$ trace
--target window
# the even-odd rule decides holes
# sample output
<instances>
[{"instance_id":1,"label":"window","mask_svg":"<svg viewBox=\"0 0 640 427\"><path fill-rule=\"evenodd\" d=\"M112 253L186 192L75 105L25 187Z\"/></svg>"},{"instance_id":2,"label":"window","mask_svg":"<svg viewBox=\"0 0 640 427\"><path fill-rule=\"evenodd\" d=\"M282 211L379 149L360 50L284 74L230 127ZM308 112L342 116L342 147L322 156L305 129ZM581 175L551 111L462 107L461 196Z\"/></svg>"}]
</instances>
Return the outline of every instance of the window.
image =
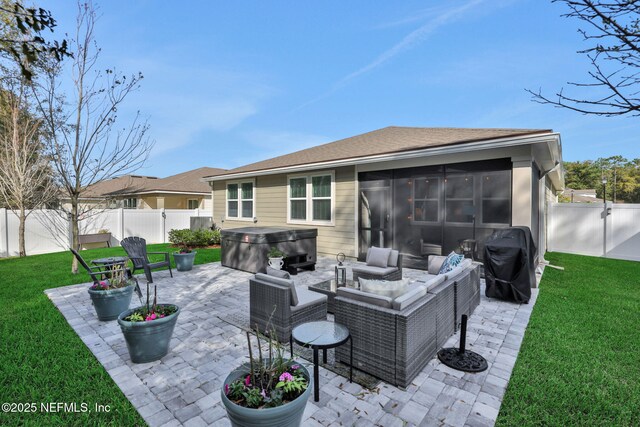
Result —
<instances>
[{"instance_id":1,"label":"window","mask_svg":"<svg viewBox=\"0 0 640 427\"><path fill-rule=\"evenodd\" d=\"M333 209L334 177L333 173L325 173L323 174L304 176L294 176L289 178L288 193L288 221L293 222L318 223L332 223L333 219Z\"/></svg>"},{"instance_id":2,"label":"window","mask_svg":"<svg viewBox=\"0 0 640 427\"><path fill-rule=\"evenodd\" d=\"M481 222L484 224L510 224L511 190L511 179L509 172L496 172L494 173L486 173L481 176L482 193L482 218Z\"/></svg>"},{"instance_id":3,"label":"window","mask_svg":"<svg viewBox=\"0 0 640 427\"><path fill-rule=\"evenodd\" d=\"M474 214L474 175L448 175L445 181L445 192L446 202L445 207L446 222L453 223L472 223Z\"/></svg>"},{"instance_id":4,"label":"window","mask_svg":"<svg viewBox=\"0 0 640 427\"><path fill-rule=\"evenodd\" d=\"M439 188L440 182L440 178L436 177L420 177L412 179L414 183L413 192L413 220L416 222L428 222L437 223L439 219L440 192Z\"/></svg>"},{"instance_id":5,"label":"window","mask_svg":"<svg viewBox=\"0 0 640 427\"><path fill-rule=\"evenodd\" d=\"M227 217L248 220L254 218L254 185L252 180L248 182L232 183L227 185Z\"/></svg>"},{"instance_id":6,"label":"window","mask_svg":"<svg viewBox=\"0 0 640 427\"><path fill-rule=\"evenodd\" d=\"M188 202L188 209L192 210L194 209L198 209L199 207L199 201L196 199L189 199Z\"/></svg>"},{"instance_id":7,"label":"window","mask_svg":"<svg viewBox=\"0 0 640 427\"><path fill-rule=\"evenodd\" d=\"M126 209L136 209L137 207L137 199L135 198L127 198L123 200L123 207Z\"/></svg>"}]
</instances>

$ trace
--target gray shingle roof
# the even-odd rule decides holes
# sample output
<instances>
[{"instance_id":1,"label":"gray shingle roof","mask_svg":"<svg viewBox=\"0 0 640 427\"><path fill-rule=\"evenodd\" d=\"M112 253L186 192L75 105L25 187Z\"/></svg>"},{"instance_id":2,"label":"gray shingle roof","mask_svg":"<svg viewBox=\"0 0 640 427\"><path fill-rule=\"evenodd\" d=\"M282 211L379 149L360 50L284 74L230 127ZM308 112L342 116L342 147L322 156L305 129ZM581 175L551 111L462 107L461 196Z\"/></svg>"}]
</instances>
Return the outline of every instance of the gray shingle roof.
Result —
<instances>
[{"instance_id":1,"label":"gray shingle roof","mask_svg":"<svg viewBox=\"0 0 640 427\"><path fill-rule=\"evenodd\" d=\"M442 128L431 128L401 127L391 126L363 134L310 148L232 169L217 175L221 176L240 173L256 172L285 167L302 165L388 154L421 149L474 142L502 138L548 133L553 131L546 129L506 129Z\"/></svg>"},{"instance_id":2,"label":"gray shingle roof","mask_svg":"<svg viewBox=\"0 0 640 427\"><path fill-rule=\"evenodd\" d=\"M111 179L99 183L88 188L82 193L81 197L86 198L114 196L129 194L136 194L152 192L208 193L212 190L206 182L202 182L200 179L206 176L214 176L226 171L225 169L203 167L164 178L160 178L145 176L129 175Z\"/></svg>"}]
</instances>

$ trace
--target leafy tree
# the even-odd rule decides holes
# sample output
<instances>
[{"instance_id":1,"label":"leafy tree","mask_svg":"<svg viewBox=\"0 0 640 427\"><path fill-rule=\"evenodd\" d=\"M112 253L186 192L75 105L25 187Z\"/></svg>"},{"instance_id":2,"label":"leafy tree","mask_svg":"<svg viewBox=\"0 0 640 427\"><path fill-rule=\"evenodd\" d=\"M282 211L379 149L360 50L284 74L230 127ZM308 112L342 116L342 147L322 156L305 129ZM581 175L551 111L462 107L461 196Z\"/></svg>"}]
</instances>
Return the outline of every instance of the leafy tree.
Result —
<instances>
[{"instance_id":1,"label":"leafy tree","mask_svg":"<svg viewBox=\"0 0 640 427\"><path fill-rule=\"evenodd\" d=\"M631 203L640 203L640 159L628 160L620 155L606 158L600 158L594 161L564 162L565 172L565 183L567 187L575 189L596 189L596 193L599 198L604 198L604 186L601 181L603 177L607 179L607 200L611 201Z\"/></svg>"},{"instance_id":2,"label":"leafy tree","mask_svg":"<svg viewBox=\"0 0 640 427\"><path fill-rule=\"evenodd\" d=\"M19 0L1 0L0 5L0 11L2 15L0 34L0 52L10 56L19 66L23 77L30 81L33 77L32 66L42 54L53 57L60 62L65 56L69 56L67 41L46 41L42 34L47 29L52 32L56 26L56 22L49 11L42 8L30 7L24 7Z\"/></svg>"},{"instance_id":3,"label":"leafy tree","mask_svg":"<svg viewBox=\"0 0 640 427\"><path fill-rule=\"evenodd\" d=\"M80 195L87 187L111 178L132 173L145 163L153 144L147 136L148 125L146 121L141 121L139 112L128 126L116 128L118 110L129 94L138 89L143 74L125 76L110 68L104 72L97 70L96 66L100 50L95 48L94 29L96 14L92 3L78 4L77 31L76 40L71 41L71 49L73 53L72 74L73 93L67 98L60 91L61 66L54 61L46 70L35 92L40 110L52 137L48 146L61 187L71 206L67 213L71 221L73 248L78 246L79 220L91 208L80 204ZM72 271L77 273L77 266L74 262Z\"/></svg>"},{"instance_id":4,"label":"leafy tree","mask_svg":"<svg viewBox=\"0 0 640 427\"><path fill-rule=\"evenodd\" d=\"M640 1L632 0L552 0L564 3L570 11L562 16L570 18L576 18L584 23L587 29L581 28L578 31L591 46L577 52L585 54L591 63L590 80L585 83L568 82L575 88L588 90L588 94L566 95L562 88L556 95L557 99L553 99L542 94L541 89L536 92L528 90L533 96L534 101L568 109L582 113L606 116L630 115L635 116L640 115Z\"/></svg>"}]
</instances>

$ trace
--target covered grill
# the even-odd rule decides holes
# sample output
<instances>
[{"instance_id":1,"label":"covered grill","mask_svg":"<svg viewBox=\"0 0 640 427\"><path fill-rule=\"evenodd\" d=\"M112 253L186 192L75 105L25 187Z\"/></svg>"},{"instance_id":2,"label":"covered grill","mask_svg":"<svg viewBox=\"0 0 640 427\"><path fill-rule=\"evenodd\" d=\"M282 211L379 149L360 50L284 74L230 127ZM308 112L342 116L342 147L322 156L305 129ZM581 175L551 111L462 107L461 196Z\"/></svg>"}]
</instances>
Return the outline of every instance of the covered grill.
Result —
<instances>
[{"instance_id":1,"label":"covered grill","mask_svg":"<svg viewBox=\"0 0 640 427\"><path fill-rule=\"evenodd\" d=\"M317 258L316 245L317 229L304 229L277 227L246 227L221 230L221 264L224 266L254 273L259 272L265 272L268 260L267 253L271 247L275 247L289 256L304 256L306 261L315 263Z\"/></svg>"},{"instance_id":2,"label":"covered grill","mask_svg":"<svg viewBox=\"0 0 640 427\"><path fill-rule=\"evenodd\" d=\"M535 270L537 262L536 248L532 238L531 232L528 227L512 227L494 231L492 235L485 241L484 256L484 265L486 288L486 296L521 303L527 303L531 296L531 288L536 285Z\"/></svg>"}]
</instances>

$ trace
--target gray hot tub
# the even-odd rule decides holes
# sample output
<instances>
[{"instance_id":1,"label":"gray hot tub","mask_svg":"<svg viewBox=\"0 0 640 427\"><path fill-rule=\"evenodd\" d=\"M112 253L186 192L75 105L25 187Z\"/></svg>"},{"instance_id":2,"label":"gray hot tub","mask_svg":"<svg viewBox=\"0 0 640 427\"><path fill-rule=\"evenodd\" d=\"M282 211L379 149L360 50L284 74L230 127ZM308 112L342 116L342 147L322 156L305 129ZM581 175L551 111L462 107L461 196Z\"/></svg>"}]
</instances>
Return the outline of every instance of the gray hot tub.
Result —
<instances>
[{"instance_id":1,"label":"gray hot tub","mask_svg":"<svg viewBox=\"0 0 640 427\"><path fill-rule=\"evenodd\" d=\"M265 272L268 260L267 253L271 247L275 247L288 255L301 254L307 254L306 259L315 263L317 259L316 243L317 229L305 229L278 227L246 227L221 230L221 264L224 266L254 273L259 272Z\"/></svg>"}]
</instances>

